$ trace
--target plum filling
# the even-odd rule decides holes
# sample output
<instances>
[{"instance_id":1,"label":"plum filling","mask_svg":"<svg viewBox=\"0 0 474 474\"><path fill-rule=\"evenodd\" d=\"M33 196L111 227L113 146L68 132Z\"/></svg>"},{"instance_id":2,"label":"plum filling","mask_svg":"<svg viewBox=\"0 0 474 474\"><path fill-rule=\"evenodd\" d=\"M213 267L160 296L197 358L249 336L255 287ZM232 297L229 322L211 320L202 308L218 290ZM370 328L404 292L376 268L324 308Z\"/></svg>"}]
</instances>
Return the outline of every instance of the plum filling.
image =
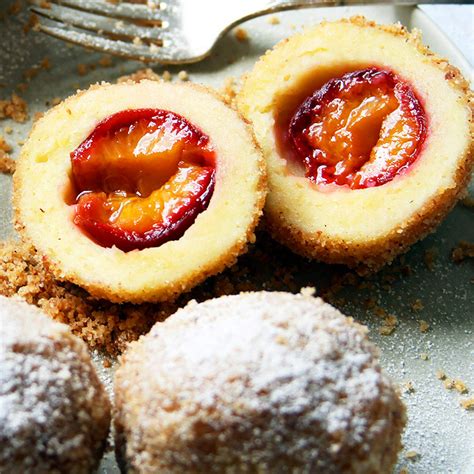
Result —
<instances>
[{"instance_id":1,"label":"plum filling","mask_svg":"<svg viewBox=\"0 0 474 474\"><path fill-rule=\"evenodd\" d=\"M156 247L168 241L179 239L194 222L199 213L207 208L214 189L215 173L215 154L206 135L182 117L172 112L158 109L138 109L119 112L105 119L97 125L91 134L71 153L72 179L75 200L74 223L103 248L115 246L124 251Z\"/></svg>"},{"instance_id":2,"label":"plum filling","mask_svg":"<svg viewBox=\"0 0 474 474\"><path fill-rule=\"evenodd\" d=\"M296 110L289 123L286 136L293 155L304 164L306 177L316 184L333 184L358 189L379 186L388 182L412 165L418 157L427 133L427 123L425 111L410 85L391 72L373 67L348 73L328 81L305 100Z\"/></svg>"}]
</instances>

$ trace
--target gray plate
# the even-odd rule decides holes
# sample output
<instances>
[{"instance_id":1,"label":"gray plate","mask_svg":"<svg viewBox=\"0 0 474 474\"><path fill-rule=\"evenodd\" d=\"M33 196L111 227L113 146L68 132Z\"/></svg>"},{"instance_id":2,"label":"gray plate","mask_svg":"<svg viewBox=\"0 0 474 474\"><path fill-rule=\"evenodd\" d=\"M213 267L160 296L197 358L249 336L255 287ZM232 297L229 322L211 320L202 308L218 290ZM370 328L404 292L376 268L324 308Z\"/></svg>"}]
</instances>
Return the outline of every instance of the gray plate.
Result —
<instances>
[{"instance_id":1,"label":"gray plate","mask_svg":"<svg viewBox=\"0 0 474 474\"><path fill-rule=\"evenodd\" d=\"M474 392L474 373L473 264L470 260L455 266L450 259L450 253L460 240L474 241L473 211L458 205L434 234L412 248L404 259L413 270L410 276L396 275L395 281L388 287L386 280L392 269L387 269L372 279L373 287L365 289L350 287L343 291L345 300L337 304L346 314L350 314L370 327L372 339L381 347L383 367L400 383L411 381L415 389L414 393L402 395L408 407L409 422L404 437L405 451L401 453L398 469L406 465L411 473L474 473L474 413L463 410L459 404L461 396L455 392L446 390L434 374L441 368L451 377L462 379ZM40 71L23 96L28 101L31 114L47 109L47 102L56 97L65 97L93 82L113 79L142 67L139 63L114 59L114 67L108 69L98 68L82 78L77 75L77 64L95 64L100 56L65 44L37 33L23 35L22 24L27 16L23 13L0 23L0 98L9 96L18 82L23 82L22 73L47 56L53 64L51 71ZM213 57L202 63L186 68L193 80L219 87L227 76L238 76L245 70L250 69L256 58L282 38L291 34L303 24L313 24L324 18L332 19L359 13L381 22L402 21L406 26L422 28L426 40L434 50L447 56L469 75L469 65L429 18L419 9L386 6L299 11L278 15L282 23L270 26L264 18L251 21L245 25L251 39L249 43L238 43L231 34L223 38ZM11 236L11 179L0 174L0 238ZM385 310L398 316L399 324L392 336L379 336L378 329L381 323L362 302L372 296ZM327 267L288 256L301 267L294 277L303 284L311 283L317 286L323 281ZM26 138L32 122L21 125L5 121L0 126L10 126L15 130L7 138L14 146L14 157L19 153L17 142ZM101 464L100 472L117 472L113 454L109 453ZM431 271L424 263L425 251L436 248L439 254ZM102 368L97 355L101 376L110 389L111 372ZM406 460L404 456L408 450L416 450L421 456L414 462ZM419 298L425 306L420 312L414 312L409 305ZM419 322L422 318L430 324L429 332L420 333ZM472 29L472 6L465 10ZM437 9L435 14L442 19L444 10ZM462 41L462 30L452 28ZM421 360L420 353L427 353L428 360ZM466 47L468 54L473 52Z\"/></svg>"}]
</instances>

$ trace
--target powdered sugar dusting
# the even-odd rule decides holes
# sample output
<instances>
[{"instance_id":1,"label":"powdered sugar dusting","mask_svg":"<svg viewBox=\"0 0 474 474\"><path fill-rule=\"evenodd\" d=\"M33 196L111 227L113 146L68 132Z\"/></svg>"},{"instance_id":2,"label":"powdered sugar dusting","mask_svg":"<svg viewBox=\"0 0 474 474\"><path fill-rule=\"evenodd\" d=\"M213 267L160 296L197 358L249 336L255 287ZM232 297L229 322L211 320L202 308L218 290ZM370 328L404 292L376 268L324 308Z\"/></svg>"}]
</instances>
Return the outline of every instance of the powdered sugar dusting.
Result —
<instances>
[{"instance_id":1,"label":"powdered sugar dusting","mask_svg":"<svg viewBox=\"0 0 474 474\"><path fill-rule=\"evenodd\" d=\"M53 322L36 308L18 300L0 297L0 473L88 472L97 464L100 458L110 419L108 401L91 364L85 344L71 334L67 326Z\"/></svg>"},{"instance_id":2,"label":"powdered sugar dusting","mask_svg":"<svg viewBox=\"0 0 474 474\"><path fill-rule=\"evenodd\" d=\"M191 468L198 457L201 468L219 471L226 465L272 469L280 465L323 469L327 472L365 472L388 469L395 460L400 444L400 433L403 423L403 408L391 383L381 371L374 346L366 339L366 330L321 300L307 296L263 292L228 296L198 304L193 302L164 323L159 323L126 353L123 367L117 372L116 393L119 412L118 428L128 434L128 456L134 466L145 466L145 470Z\"/></svg>"}]
</instances>

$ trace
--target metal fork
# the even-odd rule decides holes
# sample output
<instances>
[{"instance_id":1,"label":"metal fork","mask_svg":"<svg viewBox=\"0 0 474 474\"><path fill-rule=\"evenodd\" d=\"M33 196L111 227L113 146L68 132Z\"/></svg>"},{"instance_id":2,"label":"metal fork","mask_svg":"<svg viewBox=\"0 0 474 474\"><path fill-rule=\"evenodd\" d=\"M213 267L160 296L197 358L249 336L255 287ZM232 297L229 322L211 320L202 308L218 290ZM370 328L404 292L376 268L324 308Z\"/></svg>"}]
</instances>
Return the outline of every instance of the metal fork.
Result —
<instances>
[{"instance_id":1,"label":"metal fork","mask_svg":"<svg viewBox=\"0 0 474 474\"><path fill-rule=\"evenodd\" d=\"M42 17L37 27L43 32L66 41L115 55L122 56L147 62L158 62L164 64L181 64L197 62L209 55L216 43L227 31L246 20L267 14L292 9L377 3L408 5L419 3L464 3L460 1L445 0L437 1L389 0L373 2L365 0L164 0L148 0L148 4L114 3L104 0L40 0L36 0L30 10Z\"/></svg>"}]
</instances>

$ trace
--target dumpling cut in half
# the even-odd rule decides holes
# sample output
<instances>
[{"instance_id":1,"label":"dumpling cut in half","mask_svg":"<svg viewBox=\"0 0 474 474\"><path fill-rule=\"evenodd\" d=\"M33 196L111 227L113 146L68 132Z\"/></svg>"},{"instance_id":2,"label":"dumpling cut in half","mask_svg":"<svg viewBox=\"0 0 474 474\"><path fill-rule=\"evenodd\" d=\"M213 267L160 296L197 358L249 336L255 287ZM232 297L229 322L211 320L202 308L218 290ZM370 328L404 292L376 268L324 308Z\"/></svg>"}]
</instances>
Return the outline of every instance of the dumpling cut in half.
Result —
<instances>
[{"instance_id":1,"label":"dumpling cut in half","mask_svg":"<svg viewBox=\"0 0 474 474\"><path fill-rule=\"evenodd\" d=\"M260 59L253 70L246 78L237 100L239 109L252 123L268 165L269 191L265 212L267 226L274 237L298 253L330 263L340 263L361 269L375 270L391 260L433 229L454 205L468 182L473 163L471 91L458 70L426 49L416 34L409 34L401 25L381 26L360 17L345 20L326 22L282 42Z\"/></svg>"},{"instance_id":2,"label":"dumpling cut in half","mask_svg":"<svg viewBox=\"0 0 474 474\"><path fill-rule=\"evenodd\" d=\"M248 127L240 117L206 88L190 84L172 84L149 81L95 86L68 99L53 109L36 123L22 151L14 181L14 199L17 226L45 257L56 277L81 285L94 296L116 301L162 301L172 298L228 266L245 250L260 216L265 198L265 169L263 159Z\"/></svg>"}]
</instances>

